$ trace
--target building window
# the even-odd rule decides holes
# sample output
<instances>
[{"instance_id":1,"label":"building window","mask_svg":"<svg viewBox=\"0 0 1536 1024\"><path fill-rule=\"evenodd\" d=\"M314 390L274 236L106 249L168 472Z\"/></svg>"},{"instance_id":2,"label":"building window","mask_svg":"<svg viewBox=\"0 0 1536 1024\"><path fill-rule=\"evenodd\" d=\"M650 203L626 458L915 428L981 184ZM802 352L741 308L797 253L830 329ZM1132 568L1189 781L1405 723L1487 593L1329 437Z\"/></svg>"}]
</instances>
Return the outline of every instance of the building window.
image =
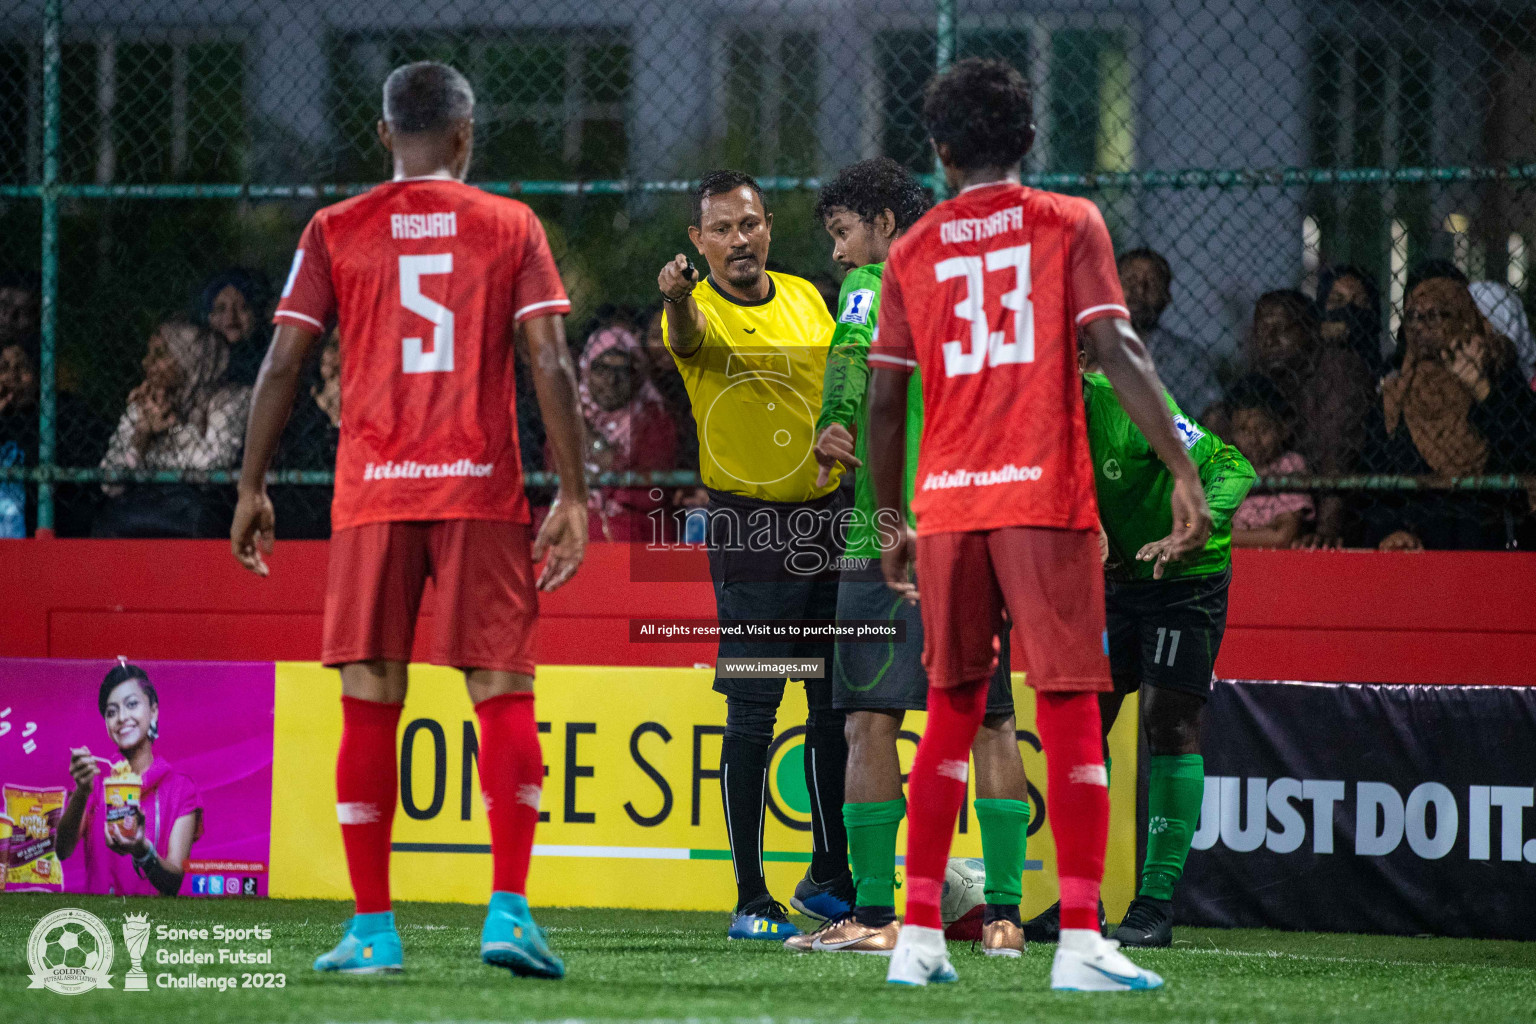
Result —
<instances>
[{"instance_id":1,"label":"building window","mask_svg":"<svg viewBox=\"0 0 1536 1024\"><path fill-rule=\"evenodd\" d=\"M816 33L773 28L733 31L723 40L723 106L720 118L723 149L721 162L729 166L752 168L755 173L796 176L816 174L818 161L817 110L819 84Z\"/></svg>"},{"instance_id":2,"label":"building window","mask_svg":"<svg viewBox=\"0 0 1536 1024\"><path fill-rule=\"evenodd\" d=\"M1133 100L1130 29L1116 26L1079 27L1074 19L1014 18L998 24L992 19L962 19L957 35L957 58L978 56L1009 61L1031 80L1038 137L1028 161L1030 169L1087 173L1129 171L1135 164L1136 117ZM922 90L936 68L936 39L932 29L884 31L875 36L881 88L881 137L884 153L921 172L932 169L932 157L921 122Z\"/></svg>"},{"instance_id":3,"label":"building window","mask_svg":"<svg viewBox=\"0 0 1536 1024\"><path fill-rule=\"evenodd\" d=\"M66 37L62 48L60 172L66 182L106 184L127 183L240 181L244 176L249 148L245 104L246 84L244 43L215 30L173 29L158 33L107 27ZM41 104L31 108L32 130L40 135Z\"/></svg>"},{"instance_id":4,"label":"building window","mask_svg":"<svg viewBox=\"0 0 1536 1024\"><path fill-rule=\"evenodd\" d=\"M476 154L477 178L553 180L623 176L628 163L627 117L631 87L631 49L623 32L616 30L482 30L411 34L407 37L376 33L341 34L330 43L331 113L339 144L335 174L357 181L378 177L380 158L373 137L381 84L393 68L417 60L440 59L460 69L476 88Z\"/></svg>"}]
</instances>

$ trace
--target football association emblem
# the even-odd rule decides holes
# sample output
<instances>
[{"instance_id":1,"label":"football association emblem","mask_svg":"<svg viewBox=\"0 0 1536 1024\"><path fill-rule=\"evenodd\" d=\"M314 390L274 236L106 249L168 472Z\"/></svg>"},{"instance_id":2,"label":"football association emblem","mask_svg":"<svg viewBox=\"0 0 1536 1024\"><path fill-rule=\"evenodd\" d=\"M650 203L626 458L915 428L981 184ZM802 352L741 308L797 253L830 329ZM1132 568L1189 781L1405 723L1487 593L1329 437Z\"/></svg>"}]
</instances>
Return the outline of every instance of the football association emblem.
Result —
<instances>
[{"instance_id":1,"label":"football association emblem","mask_svg":"<svg viewBox=\"0 0 1536 1024\"><path fill-rule=\"evenodd\" d=\"M32 931L27 944L27 959L31 971L29 988L45 988L58 994L73 995L99 988L110 988L110 971L114 956L114 947L110 931L100 919L86 911L70 908L56 911L43 917Z\"/></svg>"}]
</instances>

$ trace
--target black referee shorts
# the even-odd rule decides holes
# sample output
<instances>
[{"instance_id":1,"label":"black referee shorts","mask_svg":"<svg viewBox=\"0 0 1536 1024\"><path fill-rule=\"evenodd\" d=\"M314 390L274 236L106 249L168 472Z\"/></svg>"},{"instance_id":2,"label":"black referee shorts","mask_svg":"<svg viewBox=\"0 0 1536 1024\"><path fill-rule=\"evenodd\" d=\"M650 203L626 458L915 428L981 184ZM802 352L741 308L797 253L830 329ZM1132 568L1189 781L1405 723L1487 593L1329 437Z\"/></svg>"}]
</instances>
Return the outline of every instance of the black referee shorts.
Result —
<instances>
[{"instance_id":1,"label":"black referee shorts","mask_svg":"<svg viewBox=\"0 0 1536 1024\"><path fill-rule=\"evenodd\" d=\"M1127 694L1145 685L1185 692L1204 698L1210 693L1216 659L1225 629L1231 573L1230 566L1218 574L1129 582L1106 581L1106 622L1111 674L1116 693Z\"/></svg>"},{"instance_id":2,"label":"black referee shorts","mask_svg":"<svg viewBox=\"0 0 1536 1024\"><path fill-rule=\"evenodd\" d=\"M835 559L841 550L837 521L849 498L844 488L803 504L775 502L711 490L706 542L720 626L754 620L835 620L837 612L838 573ZM827 678L833 670L834 643L830 638L778 643L746 636L720 637L717 658L822 658ZM786 679L723 677L717 673L714 690L758 702L781 698Z\"/></svg>"}]
</instances>

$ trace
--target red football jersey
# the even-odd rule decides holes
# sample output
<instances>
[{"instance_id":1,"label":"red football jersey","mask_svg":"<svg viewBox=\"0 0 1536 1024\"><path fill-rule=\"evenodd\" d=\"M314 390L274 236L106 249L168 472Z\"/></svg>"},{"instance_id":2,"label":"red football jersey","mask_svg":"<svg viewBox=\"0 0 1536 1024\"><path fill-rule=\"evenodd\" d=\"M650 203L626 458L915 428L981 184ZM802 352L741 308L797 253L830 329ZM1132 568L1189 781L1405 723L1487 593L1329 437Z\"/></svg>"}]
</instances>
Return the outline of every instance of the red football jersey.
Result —
<instances>
[{"instance_id":1,"label":"red football jersey","mask_svg":"<svg viewBox=\"0 0 1536 1024\"><path fill-rule=\"evenodd\" d=\"M925 418L912 505L920 535L1021 526L1094 529L1098 520L1077 360L1076 327L1102 317L1128 317L1105 222L1092 201L1000 183L974 187L935 207L893 245L884 273L878 331L869 362L920 369Z\"/></svg>"},{"instance_id":2,"label":"red football jersey","mask_svg":"<svg viewBox=\"0 0 1536 1024\"><path fill-rule=\"evenodd\" d=\"M333 529L384 521L476 519L529 522L516 429L513 340L514 325L525 318L567 313L570 307L539 219L527 205L444 178L424 178L390 182L316 213L303 233L274 319L323 332L336 324L341 356L341 422L332 513Z\"/></svg>"}]
</instances>

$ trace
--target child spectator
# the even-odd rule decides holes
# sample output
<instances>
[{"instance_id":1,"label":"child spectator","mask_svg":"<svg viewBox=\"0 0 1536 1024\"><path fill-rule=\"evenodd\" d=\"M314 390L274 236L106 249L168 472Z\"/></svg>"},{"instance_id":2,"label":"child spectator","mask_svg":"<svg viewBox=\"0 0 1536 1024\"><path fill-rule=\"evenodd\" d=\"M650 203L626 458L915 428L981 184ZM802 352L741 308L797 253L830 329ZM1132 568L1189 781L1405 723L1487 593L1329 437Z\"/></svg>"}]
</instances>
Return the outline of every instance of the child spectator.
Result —
<instances>
[{"instance_id":1,"label":"child spectator","mask_svg":"<svg viewBox=\"0 0 1536 1024\"><path fill-rule=\"evenodd\" d=\"M1250 375L1235 383L1227 399L1231 415L1232 442L1250 462L1259 476L1306 474L1308 465L1302 455L1290 449L1291 438L1289 405L1274 384L1262 376ZM1235 547L1287 548L1297 538L1304 521L1313 515L1313 501L1306 492L1284 492L1275 494L1249 494L1233 517L1232 542Z\"/></svg>"}]
</instances>

